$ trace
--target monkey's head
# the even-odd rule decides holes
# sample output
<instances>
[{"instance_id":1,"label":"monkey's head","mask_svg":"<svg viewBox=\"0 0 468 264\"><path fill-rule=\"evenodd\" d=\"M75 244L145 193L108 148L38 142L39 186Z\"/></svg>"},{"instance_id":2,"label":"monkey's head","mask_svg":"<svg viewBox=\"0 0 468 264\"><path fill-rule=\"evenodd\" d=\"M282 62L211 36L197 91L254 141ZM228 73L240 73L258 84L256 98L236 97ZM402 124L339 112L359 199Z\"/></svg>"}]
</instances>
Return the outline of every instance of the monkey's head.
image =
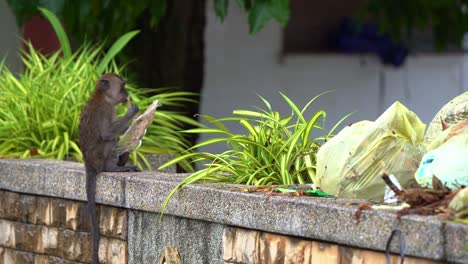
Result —
<instances>
[{"instance_id":1,"label":"monkey's head","mask_svg":"<svg viewBox=\"0 0 468 264\"><path fill-rule=\"evenodd\" d=\"M125 89L126 82L121 78L117 75L113 73L106 73L99 78L96 84L96 88L95 93L103 97L105 101L112 105L116 105L120 103L125 103L128 99L128 94Z\"/></svg>"}]
</instances>

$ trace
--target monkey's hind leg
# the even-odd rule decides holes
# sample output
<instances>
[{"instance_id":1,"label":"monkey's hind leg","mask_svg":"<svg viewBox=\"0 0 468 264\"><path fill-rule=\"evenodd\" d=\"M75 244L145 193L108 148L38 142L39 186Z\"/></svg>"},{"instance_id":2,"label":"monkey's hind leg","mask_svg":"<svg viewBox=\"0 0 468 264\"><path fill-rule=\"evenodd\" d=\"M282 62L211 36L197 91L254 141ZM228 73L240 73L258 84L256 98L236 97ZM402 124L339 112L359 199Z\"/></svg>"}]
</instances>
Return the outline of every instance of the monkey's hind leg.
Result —
<instances>
[{"instance_id":1,"label":"monkey's hind leg","mask_svg":"<svg viewBox=\"0 0 468 264\"><path fill-rule=\"evenodd\" d=\"M119 156L117 164L119 166L125 166L125 165L127 162L129 158L129 153L128 151L123 153Z\"/></svg>"},{"instance_id":2,"label":"monkey's hind leg","mask_svg":"<svg viewBox=\"0 0 468 264\"><path fill-rule=\"evenodd\" d=\"M116 166L110 169L105 171L112 172L140 172L140 168L139 170L136 166Z\"/></svg>"},{"instance_id":3,"label":"monkey's hind leg","mask_svg":"<svg viewBox=\"0 0 468 264\"><path fill-rule=\"evenodd\" d=\"M119 155L118 156L117 151L113 150L111 154L106 160L104 164L104 171L107 172L138 172L140 171L137 167L133 166L125 166L129 158L129 152L127 151Z\"/></svg>"}]
</instances>

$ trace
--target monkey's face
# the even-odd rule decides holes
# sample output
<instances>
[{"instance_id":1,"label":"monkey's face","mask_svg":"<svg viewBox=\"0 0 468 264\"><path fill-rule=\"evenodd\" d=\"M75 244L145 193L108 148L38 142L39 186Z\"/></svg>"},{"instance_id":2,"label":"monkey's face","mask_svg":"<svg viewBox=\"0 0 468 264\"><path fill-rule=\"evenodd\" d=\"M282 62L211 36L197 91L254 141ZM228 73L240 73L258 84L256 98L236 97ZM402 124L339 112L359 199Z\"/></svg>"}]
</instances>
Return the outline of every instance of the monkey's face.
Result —
<instances>
[{"instance_id":1,"label":"monkey's face","mask_svg":"<svg viewBox=\"0 0 468 264\"><path fill-rule=\"evenodd\" d=\"M98 88L103 92L106 101L112 105L116 105L120 103L124 103L128 101L128 94L125 89L125 81L118 76L114 74L104 74L98 81Z\"/></svg>"}]
</instances>

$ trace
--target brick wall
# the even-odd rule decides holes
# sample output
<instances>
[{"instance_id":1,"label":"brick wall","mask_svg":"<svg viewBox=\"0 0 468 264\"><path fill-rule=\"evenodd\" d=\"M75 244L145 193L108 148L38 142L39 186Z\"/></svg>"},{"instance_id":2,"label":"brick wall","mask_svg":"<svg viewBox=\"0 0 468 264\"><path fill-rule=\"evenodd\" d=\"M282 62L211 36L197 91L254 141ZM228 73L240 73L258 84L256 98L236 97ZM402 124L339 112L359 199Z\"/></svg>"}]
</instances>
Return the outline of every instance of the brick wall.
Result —
<instances>
[{"instance_id":1,"label":"brick wall","mask_svg":"<svg viewBox=\"0 0 468 264\"><path fill-rule=\"evenodd\" d=\"M77 263L89 263L91 259L91 228L90 222L85 212L86 203L77 201L55 198L29 195L0 190L0 264L14 264L33 263L37 264L48 263L62 263L66 264ZM100 220L100 229L101 237L99 249L99 259L101 263L127 263L127 210L119 208L106 206L98 206L98 216Z\"/></svg>"}]
</instances>

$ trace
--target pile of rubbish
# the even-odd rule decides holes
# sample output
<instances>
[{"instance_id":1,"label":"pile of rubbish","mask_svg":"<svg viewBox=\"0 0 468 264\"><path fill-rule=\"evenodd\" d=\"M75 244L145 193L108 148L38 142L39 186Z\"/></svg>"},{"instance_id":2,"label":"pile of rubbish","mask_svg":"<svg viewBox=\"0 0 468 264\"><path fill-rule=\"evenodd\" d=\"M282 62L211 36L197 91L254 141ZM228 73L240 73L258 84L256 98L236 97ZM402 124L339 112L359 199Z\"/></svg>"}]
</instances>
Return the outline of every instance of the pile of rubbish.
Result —
<instances>
[{"instance_id":1,"label":"pile of rubbish","mask_svg":"<svg viewBox=\"0 0 468 264\"><path fill-rule=\"evenodd\" d=\"M415 213L426 214L450 214L468 218L468 91L448 102L434 118L425 133L426 125L411 111L399 102L395 102L376 121L361 121L346 127L321 147L317 154L317 186L323 191L338 197L359 198L377 201L396 202L401 210L399 214Z\"/></svg>"}]
</instances>

